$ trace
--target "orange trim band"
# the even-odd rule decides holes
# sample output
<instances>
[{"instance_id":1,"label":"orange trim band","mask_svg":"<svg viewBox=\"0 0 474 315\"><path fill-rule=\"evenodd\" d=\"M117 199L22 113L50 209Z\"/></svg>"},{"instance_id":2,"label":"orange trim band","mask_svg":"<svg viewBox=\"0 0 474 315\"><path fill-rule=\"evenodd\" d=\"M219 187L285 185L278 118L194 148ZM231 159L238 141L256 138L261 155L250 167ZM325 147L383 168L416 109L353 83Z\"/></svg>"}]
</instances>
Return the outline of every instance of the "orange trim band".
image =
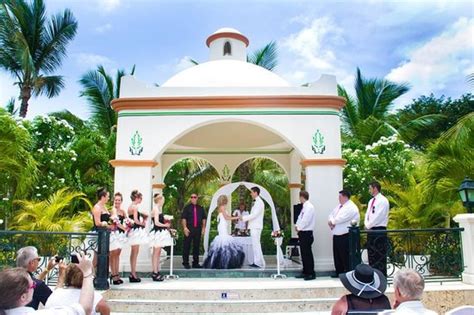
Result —
<instances>
[{"instance_id":1,"label":"orange trim band","mask_svg":"<svg viewBox=\"0 0 474 315\"><path fill-rule=\"evenodd\" d=\"M162 183L156 183L158 184L153 184L152 187L154 189L162 189L166 187L166 185Z\"/></svg>"},{"instance_id":2,"label":"orange trim band","mask_svg":"<svg viewBox=\"0 0 474 315\"><path fill-rule=\"evenodd\" d=\"M289 183L288 186L290 188L302 188L303 185L299 183Z\"/></svg>"},{"instance_id":3,"label":"orange trim band","mask_svg":"<svg viewBox=\"0 0 474 315\"><path fill-rule=\"evenodd\" d=\"M253 108L257 107L262 108L331 108L339 110L345 105L345 99L338 96L315 96L311 95L305 96L297 95L289 96L206 96L184 97L151 97L147 98L141 97L114 99L111 103L113 109L117 112L124 110L140 110L163 109L208 109L219 108L223 109L246 108Z\"/></svg>"},{"instance_id":4,"label":"orange trim band","mask_svg":"<svg viewBox=\"0 0 474 315\"><path fill-rule=\"evenodd\" d=\"M248 47L249 43L249 42L248 38L241 34L228 32L221 32L223 33L218 33L210 35L207 39L206 41L206 45L209 47L211 42L219 38L227 37L228 38L232 38L238 40L239 40L245 43L246 47Z\"/></svg>"},{"instance_id":5,"label":"orange trim band","mask_svg":"<svg viewBox=\"0 0 474 315\"><path fill-rule=\"evenodd\" d=\"M117 167L154 167L158 165L159 164L155 161L151 160L110 160L109 162L114 168Z\"/></svg>"},{"instance_id":6,"label":"orange trim band","mask_svg":"<svg viewBox=\"0 0 474 315\"><path fill-rule=\"evenodd\" d=\"M303 167L312 166L332 165L344 166L346 164L346 160L342 159L304 159L306 160L301 160L300 163Z\"/></svg>"}]
</instances>

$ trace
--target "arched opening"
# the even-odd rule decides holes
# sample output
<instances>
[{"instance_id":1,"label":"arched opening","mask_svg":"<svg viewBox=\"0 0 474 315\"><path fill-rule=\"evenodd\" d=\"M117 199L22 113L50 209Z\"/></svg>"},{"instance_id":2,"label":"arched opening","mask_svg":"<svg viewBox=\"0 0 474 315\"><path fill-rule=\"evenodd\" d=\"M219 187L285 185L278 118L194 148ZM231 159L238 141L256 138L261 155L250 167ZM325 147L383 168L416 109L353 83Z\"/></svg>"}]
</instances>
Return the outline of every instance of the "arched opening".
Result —
<instances>
[{"instance_id":1,"label":"arched opening","mask_svg":"<svg viewBox=\"0 0 474 315\"><path fill-rule=\"evenodd\" d=\"M214 192L218 189L220 181L219 174L213 165L205 159L193 157L185 157L175 162L166 172L164 176L164 182L165 186L163 190L163 194L166 201L164 205L164 213L169 214L174 216L174 226L179 228L179 219L181 215L181 211L185 205L189 202L189 196L193 193L199 194L199 204L206 209L209 205L211 199Z\"/></svg>"},{"instance_id":2,"label":"arched opening","mask_svg":"<svg viewBox=\"0 0 474 315\"><path fill-rule=\"evenodd\" d=\"M232 182L237 182L242 181L253 182L266 188L272 197L281 229L284 230L287 235L291 235L290 191L288 184L288 177L284 169L276 162L270 158L262 157L257 157L246 160L237 167L232 177ZM264 227L261 240L264 254L274 253L273 241L271 237L271 231L272 227L271 214L270 210L266 206L264 218ZM237 209L242 201L245 205L245 207L249 212L253 201L248 191L244 186L241 186L232 193L232 201L233 209Z\"/></svg>"},{"instance_id":3,"label":"arched opening","mask_svg":"<svg viewBox=\"0 0 474 315\"><path fill-rule=\"evenodd\" d=\"M224 46L223 53L224 56L228 55L231 56L232 54L231 50L231 46L230 42L226 41L228 42L225 42Z\"/></svg>"}]
</instances>

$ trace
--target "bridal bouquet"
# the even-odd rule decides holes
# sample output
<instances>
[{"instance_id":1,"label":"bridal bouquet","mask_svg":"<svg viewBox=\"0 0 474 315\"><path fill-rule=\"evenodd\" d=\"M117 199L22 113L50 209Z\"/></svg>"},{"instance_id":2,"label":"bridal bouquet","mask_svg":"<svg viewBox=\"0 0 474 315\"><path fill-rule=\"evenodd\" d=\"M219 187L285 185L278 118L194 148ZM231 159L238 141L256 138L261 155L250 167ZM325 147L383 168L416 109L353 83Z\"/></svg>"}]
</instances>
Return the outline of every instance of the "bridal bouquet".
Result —
<instances>
[{"instance_id":1,"label":"bridal bouquet","mask_svg":"<svg viewBox=\"0 0 474 315\"><path fill-rule=\"evenodd\" d=\"M283 231L279 230L277 231L272 231L271 236L274 239L278 238L282 238L284 235Z\"/></svg>"},{"instance_id":2,"label":"bridal bouquet","mask_svg":"<svg viewBox=\"0 0 474 315\"><path fill-rule=\"evenodd\" d=\"M171 225L171 219L172 221L174 217L171 215L163 215L164 223L170 223Z\"/></svg>"},{"instance_id":3,"label":"bridal bouquet","mask_svg":"<svg viewBox=\"0 0 474 315\"><path fill-rule=\"evenodd\" d=\"M124 224L126 228L126 232L128 233L132 228L134 224L134 220L131 219L127 217L126 219L125 217Z\"/></svg>"},{"instance_id":4,"label":"bridal bouquet","mask_svg":"<svg viewBox=\"0 0 474 315\"><path fill-rule=\"evenodd\" d=\"M109 220L108 225L110 226L110 230L112 231L116 231L117 230L119 225L120 225L120 221L118 216L111 216Z\"/></svg>"}]
</instances>

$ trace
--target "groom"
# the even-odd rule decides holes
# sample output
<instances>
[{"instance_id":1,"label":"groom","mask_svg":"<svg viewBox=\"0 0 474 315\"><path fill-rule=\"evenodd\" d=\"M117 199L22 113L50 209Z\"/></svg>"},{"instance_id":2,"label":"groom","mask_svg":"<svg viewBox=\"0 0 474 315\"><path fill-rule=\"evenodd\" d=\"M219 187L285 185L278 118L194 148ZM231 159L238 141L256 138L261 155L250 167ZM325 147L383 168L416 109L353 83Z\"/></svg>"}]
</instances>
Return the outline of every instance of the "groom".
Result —
<instances>
[{"instance_id":1,"label":"groom","mask_svg":"<svg viewBox=\"0 0 474 315\"><path fill-rule=\"evenodd\" d=\"M260 268L264 268L265 264L260 241L261 234L263 227L264 203L260 197L260 189L257 187L251 187L251 195L254 200L254 205L252 206L250 214L242 217L242 219L244 222L248 221L248 228L250 231L252 242L253 252L254 258L251 267Z\"/></svg>"}]
</instances>

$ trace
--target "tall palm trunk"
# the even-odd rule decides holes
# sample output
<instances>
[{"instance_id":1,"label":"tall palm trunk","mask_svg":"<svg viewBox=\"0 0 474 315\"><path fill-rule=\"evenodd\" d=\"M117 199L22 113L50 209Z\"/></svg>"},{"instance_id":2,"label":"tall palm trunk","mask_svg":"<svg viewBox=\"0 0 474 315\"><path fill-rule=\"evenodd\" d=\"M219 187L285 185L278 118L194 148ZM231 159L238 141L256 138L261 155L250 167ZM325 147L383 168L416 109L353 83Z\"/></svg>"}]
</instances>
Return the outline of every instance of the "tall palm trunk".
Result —
<instances>
[{"instance_id":1,"label":"tall palm trunk","mask_svg":"<svg viewBox=\"0 0 474 315\"><path fill-rule=\"evenodd\" d=\"M28 108L28 102L31 97L32 88L29 86L24 85L21 89L20 98L21 99L20 114L19 112L20 117L25 118L27 114Z\"/></svg>"}]
</instances>

